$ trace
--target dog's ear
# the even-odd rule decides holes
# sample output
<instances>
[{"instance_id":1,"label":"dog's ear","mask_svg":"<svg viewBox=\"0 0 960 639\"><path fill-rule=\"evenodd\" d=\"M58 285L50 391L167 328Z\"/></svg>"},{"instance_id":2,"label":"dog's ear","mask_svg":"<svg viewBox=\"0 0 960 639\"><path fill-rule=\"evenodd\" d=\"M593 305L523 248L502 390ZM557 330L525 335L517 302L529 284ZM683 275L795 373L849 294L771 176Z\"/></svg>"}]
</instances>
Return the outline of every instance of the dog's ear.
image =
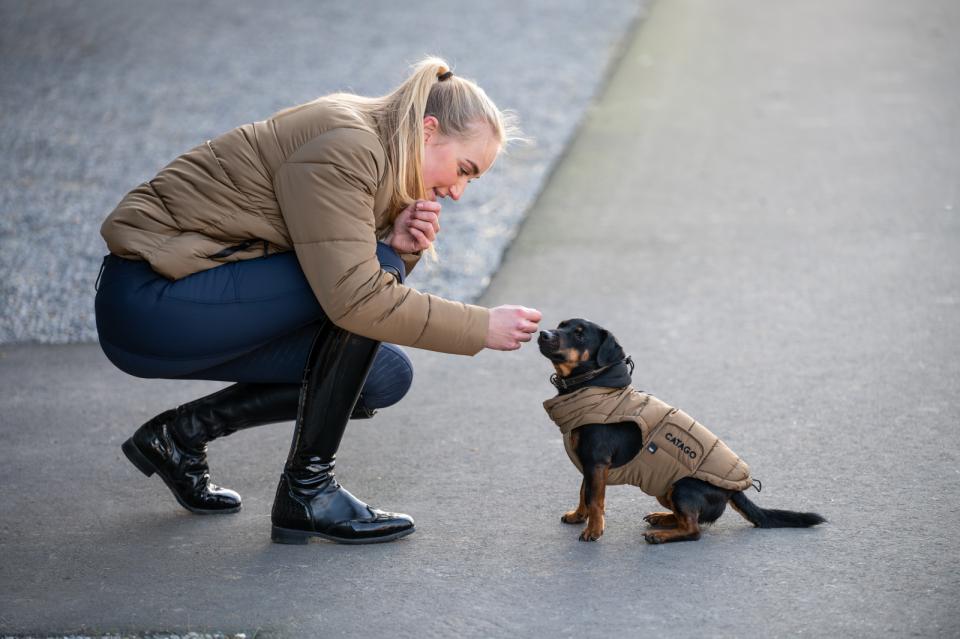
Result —
<instances>
[{"instance_id":1,"label":"dog's ear","mask_svg":"<svg viewBox=\"0 0 960 639\"><path fill-rule=\"evenodd\" d=\"M625 354L622 348L614 336L604 329L601 334L602 341L597 353L597 362L598 366L606 366L624 359Z\"/></svg>"}]
</instances>

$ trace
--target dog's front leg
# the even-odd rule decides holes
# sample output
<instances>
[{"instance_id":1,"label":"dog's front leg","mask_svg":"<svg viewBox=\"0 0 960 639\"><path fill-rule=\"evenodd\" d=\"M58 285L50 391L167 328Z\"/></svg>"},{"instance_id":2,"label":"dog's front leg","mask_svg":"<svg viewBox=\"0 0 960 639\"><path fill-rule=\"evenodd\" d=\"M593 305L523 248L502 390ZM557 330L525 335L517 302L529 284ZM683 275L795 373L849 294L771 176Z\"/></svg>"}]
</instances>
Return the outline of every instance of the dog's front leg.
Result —
<instances>
[{"instance_id":1,"label":"dog's front leg","mask_svg":"<svg viewBox=\"0 0 960 639\"><path fill-rule=\"evenodd\" d=\"M600 538L604 531L605 492L608 474L610 466L607 464L595 466L589 469L584 468L584 486L583 491L585 498L588 523L578 539L582 541L594 541Z\"/></svg>"},{"instance_id":2,"label":"dog's front leg","mask_svg":"<svg viewBox=\"0 0 960 639\"><path fill-rule=\"evenodd\" d=\"M581 523L587 520L587 510L585 497L586 487L586 480L585 477L581 484L579 504L575 510L568 511L561 516L561 520L563 523L572 524Z\"/></svg>"}]
</instances>

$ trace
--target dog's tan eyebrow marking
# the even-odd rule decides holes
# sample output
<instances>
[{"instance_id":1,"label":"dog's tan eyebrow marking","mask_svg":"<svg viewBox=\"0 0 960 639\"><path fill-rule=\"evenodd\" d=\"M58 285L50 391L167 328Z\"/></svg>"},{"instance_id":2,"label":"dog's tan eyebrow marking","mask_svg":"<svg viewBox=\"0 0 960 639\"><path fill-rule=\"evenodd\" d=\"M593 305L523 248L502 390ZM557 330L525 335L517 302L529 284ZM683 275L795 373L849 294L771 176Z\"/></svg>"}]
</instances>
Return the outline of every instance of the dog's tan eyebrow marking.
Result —
<instances>
[{"instance_id":1,"label":"dog's tan eyebrow marking","mask_svg":"<svg viewBox=\"0 0 960 639\"><path fill-rule=\"evenodd\" d=\"M588 350L584 350L580 357L580 361L585 361L589 360L590 355L590 351Z\"/></svg>"}]
</instances>

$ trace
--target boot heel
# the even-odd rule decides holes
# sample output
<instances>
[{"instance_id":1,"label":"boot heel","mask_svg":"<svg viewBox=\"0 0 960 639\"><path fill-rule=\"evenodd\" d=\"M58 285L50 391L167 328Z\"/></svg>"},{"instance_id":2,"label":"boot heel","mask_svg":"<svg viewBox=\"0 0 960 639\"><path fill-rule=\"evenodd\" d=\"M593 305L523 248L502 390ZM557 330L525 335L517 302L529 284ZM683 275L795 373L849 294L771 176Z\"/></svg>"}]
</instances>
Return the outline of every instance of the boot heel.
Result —
<instances>
[{"instance_id":1,"label":"boot heel","mask_svg":"<svg viewBox=\"0 0 960 639\"><path fill-rule=\"evenodd\" d=\"M308 543L311 536L309 532L298 531L272 526L271 539L274 543L303 545Z\"/></svg>"},{"instance_id":2,"label":"boot heel","mask_svg":"<svg viewBox=\"0 0 960 639\"><path fill-rule=\"evenodd\" d=\"M122 450L125 455L132 464L145 475L149 477L154 474L155 470L153 466L149 461L137 448L131 437L122 444Z\"/></svg>"}]
</instances>

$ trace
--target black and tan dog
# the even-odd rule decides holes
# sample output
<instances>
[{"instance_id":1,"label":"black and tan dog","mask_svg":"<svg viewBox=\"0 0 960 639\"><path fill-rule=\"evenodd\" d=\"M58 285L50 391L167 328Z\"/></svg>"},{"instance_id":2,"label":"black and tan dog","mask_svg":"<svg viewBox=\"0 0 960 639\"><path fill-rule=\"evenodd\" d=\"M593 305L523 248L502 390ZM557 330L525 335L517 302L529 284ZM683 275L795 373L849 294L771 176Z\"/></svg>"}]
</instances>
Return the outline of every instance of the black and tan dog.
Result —
<instances>
[{"instance_id":1,"label":"black and tan dog","mask_svg":"<svg viewBox=\"0 0 960 639\"><path fill-rule=\"evenodd\" d=\"M550 378L559 391L557 396L543 403L548 413L561 430L568 455L583 475L578 507L560 517L565 524L588 523L579 538L584 541L596 541L604 532L605 486L632 483L653 496L670 512L653 512L643 519L657 529L644 534L649 543L695 540L700 538L700 524L718 520L729 501L737 512L757 527L809 527L826 521L818 514L759 508L742 492L752 485L760 489L745 463L705 427L682 411L631 387L632 362L612 334L588 320L572 319L561 322L556 331L541 331L538 342L541 353L553 363L557 373Z\"/></svg>"}]
</instances>

